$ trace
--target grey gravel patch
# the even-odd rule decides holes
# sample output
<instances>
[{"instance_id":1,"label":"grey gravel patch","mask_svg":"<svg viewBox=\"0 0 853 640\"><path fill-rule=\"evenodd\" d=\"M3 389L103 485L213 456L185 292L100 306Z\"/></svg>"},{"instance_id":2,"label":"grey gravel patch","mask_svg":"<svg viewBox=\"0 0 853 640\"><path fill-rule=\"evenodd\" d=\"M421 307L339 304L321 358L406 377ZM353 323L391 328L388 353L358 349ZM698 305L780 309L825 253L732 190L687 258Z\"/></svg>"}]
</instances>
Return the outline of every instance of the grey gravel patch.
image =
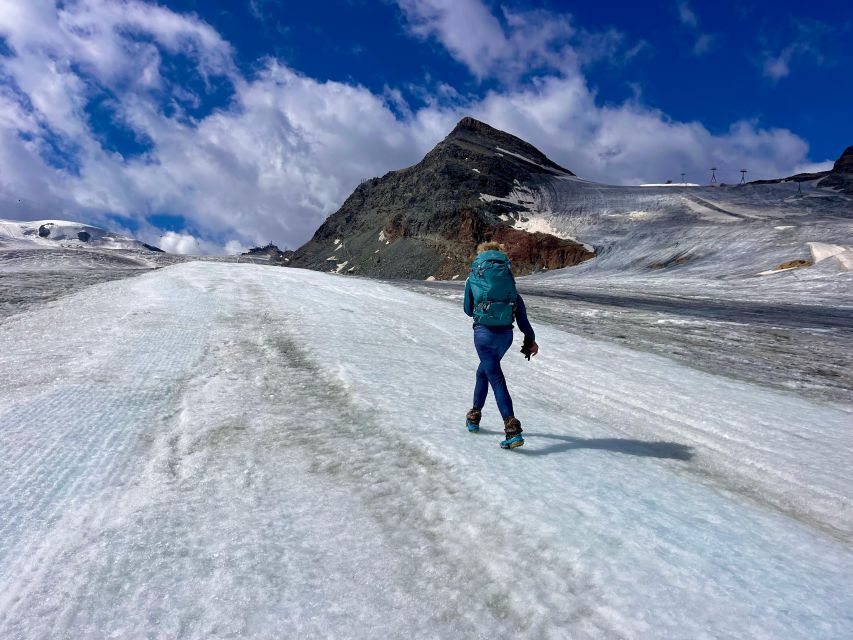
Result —
<instances>
[{"instance_id":1,"label":"grey gravel patch","mask_svg":"<svg viewBox=\"0 0 853 640\"><path fill-rule=\"evenodd\" d=\"M711 301L684 297L601 291L550 290L537 286L535 290L521 289L533 326L544 323L568 332L617 343L636 349L667 357L696 369L796 394L815 400L853 404L853 313L847 309L816 305L773 305L716 299ZM464 291L461 285L433 282L396 281L395 285L460 303ZM541 345L545 354L548 345Z\"/></svg>"},{"instance_id":2,"label":"grey gravel patch","mask_svg":"<svg viewBox=\"0 0 853 640\"><path fill-rule=\"evenodd\" d=\"M0 273L0 319L4 319L46 303L77 292L96 284L138 275L147 271L139 269L126 269L122 270L91 270L75 272L63 271L51 271Z\"/></svg>"}]
</instances>

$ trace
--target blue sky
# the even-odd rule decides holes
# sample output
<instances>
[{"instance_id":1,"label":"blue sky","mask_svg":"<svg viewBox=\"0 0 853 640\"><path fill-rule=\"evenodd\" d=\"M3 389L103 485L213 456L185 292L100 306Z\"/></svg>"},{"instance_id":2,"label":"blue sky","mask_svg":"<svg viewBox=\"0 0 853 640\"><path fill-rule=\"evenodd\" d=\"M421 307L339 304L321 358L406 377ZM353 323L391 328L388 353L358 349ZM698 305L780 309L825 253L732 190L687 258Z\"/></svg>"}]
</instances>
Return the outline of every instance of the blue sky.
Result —
<instances>
[{"instance_id":1,"label":"blue sky","mask_svg":"<svg viewBox=\"0 0 853 640\"><path fill-rule=\"evenodd\" d=\"M740 2L730 0L687 2L653 0L649 2L485 2L499 20L502 6L516 11L547 10L556 16L569 15L577 27L596 33L618 32L624 52L638 49L633 57L613 63L606 58L588 66L587 77L603 103L619 103L639 93L644 102L679 120L699 120L712 130L721 131L739 119L758 119L763 125L790 128L809 142L813 157L836 157L853 138L853 83L842 80L853 66L853 5L845 2L815 2L805 12L802 1ZM400 88L413 106L420 103L420 92L407 90L408 84L427 90L433 82L446 82L464 94L480 95L502 86L496 77L477 78L438 43L412 37L400 8L391 2L344 0L309 3L257 1L212 10L207 2L188 0L167 3L177 9L198 12L236 46L240 63L248 72L260 57L273 54L301 72L318 79L360 83L379 93L387 86Z\"/></svg>"},{"instance_id":2,"label":"blue sky","mask_svg":"<svg viewBox=\"0 0 853 640\"><path fill-rule=\"evenodd\" d=\"M467 113L527 139L557 161L586 178L620 184L671 179L683 172L701 182L711 164L722 167L722 179L735 180L742 165L757 179L825 167L853 142L853 84L846 78L853 63L853 8L846 2L795 3L679 0L621 3L454 0L328 0L321 3L178 0L166 2L83 0L56 3L45 0L4 0L0 12L0 217L26 218L65 217L125 230L175 251L231 252L271 240L283 246L298 247L341 203L360 179L412 164L442 138Z\"/></svg>"}]
</instances>

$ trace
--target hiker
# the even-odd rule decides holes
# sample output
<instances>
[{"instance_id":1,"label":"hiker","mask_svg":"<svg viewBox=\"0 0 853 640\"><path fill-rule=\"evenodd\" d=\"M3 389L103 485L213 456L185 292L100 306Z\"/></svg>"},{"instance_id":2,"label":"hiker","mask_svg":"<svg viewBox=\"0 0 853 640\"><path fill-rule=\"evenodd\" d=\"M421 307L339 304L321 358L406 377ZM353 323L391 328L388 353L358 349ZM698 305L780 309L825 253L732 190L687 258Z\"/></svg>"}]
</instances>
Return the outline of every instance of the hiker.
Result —
<instances>
[{"instance_id":1,"label":"hiker","mask_svg":"<svg viewBox=\"0 0 853 640\"><path fill-rule=\"evenodd\" d=\"M480 362L477 372L472 409L466 415L466 425L470 433L478 433L482 409L485 403L490 384L503 419L506 439L500 443L501 448L510 449L524 445L521 423L514 415L512 402L500 364L500 360L511 346L513 338L513 321L517 321L519 329L525 334L521 351L528 360L539 352L534 332L528 320L523 300L517 292L509 258L504 245L497 242L483 242L477 248L478 254L471 267L471 273L466 282L464 301L464 312L474 319L474 343Z\"/></svg>"}]
</instances>

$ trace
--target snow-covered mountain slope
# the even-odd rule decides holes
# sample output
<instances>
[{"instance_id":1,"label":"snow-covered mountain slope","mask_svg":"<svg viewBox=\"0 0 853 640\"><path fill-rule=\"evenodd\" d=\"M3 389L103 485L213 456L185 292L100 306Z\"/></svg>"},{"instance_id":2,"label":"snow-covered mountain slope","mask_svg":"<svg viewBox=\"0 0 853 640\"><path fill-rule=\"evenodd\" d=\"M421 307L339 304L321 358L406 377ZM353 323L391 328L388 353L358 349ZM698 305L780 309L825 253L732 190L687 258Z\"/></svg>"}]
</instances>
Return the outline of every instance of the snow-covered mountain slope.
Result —
<instances>
[{"instance_id":1,"label":"snow-covered mountain slope","mask_svg":"<svg viewBox=\"0 0 853 640\"><path fill-rule=\"evenodd\" d=\"M0 248L26 248L34 245L57 248L61 247L74 248L85 247L107 249L129 249L155 251L160 250L127 236L107 231L101 228L83 224L78 222L55 220L27 221L0 220Z\"/></svg>"},{"instance_id":2,"label":"snow-covered mountain slope","mask_svg":"<svg viewBox=\"0 0 853 640\"><path fill-rule=\"evenodd\" d=\"M616 187L572 180L548 179L540 187L538 207L530 213L560 232L572 234L595 246L601 253L597 258L570 270L574 272L618 271L624 272L671 268L700 273L711 279L748 277L787 260L798 258L814 258L808 243L816 242L847 246L853 244L853 198L807 185L805 195L798 196L796 184L750 185L731 187ZM848 265L838 264L840 270Z\"/></svg>"},{"instance_id":3,"label":"snow-covered mountain slope","mask_svg":"<svg viewBox=\"0 0 853 640\"><path fill-rule=\"evenodd\" d=\"M711 187L618 187L585 182L573 178L543 177L529 204L526 223L551 228L555 234L570 236L595 247L597 257L575 267L529 277L530 282L549 286L614 287L636 291L652 289L701 295L712 290L718 295L772 296L779 299L818 296L830 301L835 296L839 303L853 304L853 197L818 187L813 183L790 183Z\"/></svg>"},{"instance_id":4,"label":"snow-covered mountain slope","mask_svg":"<svg viewBox=\"0 0 853 640\"><path fill-rule=\"evenodd\" d=\"M480 436L467 434L461 420L469 405L476 363L468 320L455 305L376 282L252 265L190 263L100 285L3 321L0 365L0 637L211 637L768 638L840 638L853 636L853 527L850 410L688 368L659 357L537 325L542 354L528 364L513 347L504 364L528 443L516 452L500 451L498 414L489 399Z\"/></svg>"}]
</instances>

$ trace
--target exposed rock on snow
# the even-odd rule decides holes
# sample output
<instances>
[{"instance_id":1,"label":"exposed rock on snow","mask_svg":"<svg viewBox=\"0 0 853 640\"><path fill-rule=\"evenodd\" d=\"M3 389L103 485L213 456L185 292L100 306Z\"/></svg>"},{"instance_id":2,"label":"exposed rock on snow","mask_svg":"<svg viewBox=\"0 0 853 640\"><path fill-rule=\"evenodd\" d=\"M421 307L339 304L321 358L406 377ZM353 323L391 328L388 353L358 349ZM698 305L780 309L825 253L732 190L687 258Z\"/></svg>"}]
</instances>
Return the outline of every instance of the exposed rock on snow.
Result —
<instances>
[{"instance_id":1,"label":"exposed rock on snow","mask_svg":"<svg viewBox=\"0 0 853 640\"><path fill-rule=\"evenodd\" d=\"M795 259L784 262L772 269L760 272L758 275L769 275L785 271L813 266L814 262L810 260L800 259Z\"/></svg>"},{"instance_id":2,"label":"exposed rock on snow","mask_svg":"<svg viewBox=\"0 0 853 640\"><path fill-rule=\"evenodd\" d=\"M691 260L691 256L689 252L680 252L672 256L663 260L653 262L649 264L649 268L654 269L664 269L675 266L687 264Z\"/></svg>"}]
</instances>

